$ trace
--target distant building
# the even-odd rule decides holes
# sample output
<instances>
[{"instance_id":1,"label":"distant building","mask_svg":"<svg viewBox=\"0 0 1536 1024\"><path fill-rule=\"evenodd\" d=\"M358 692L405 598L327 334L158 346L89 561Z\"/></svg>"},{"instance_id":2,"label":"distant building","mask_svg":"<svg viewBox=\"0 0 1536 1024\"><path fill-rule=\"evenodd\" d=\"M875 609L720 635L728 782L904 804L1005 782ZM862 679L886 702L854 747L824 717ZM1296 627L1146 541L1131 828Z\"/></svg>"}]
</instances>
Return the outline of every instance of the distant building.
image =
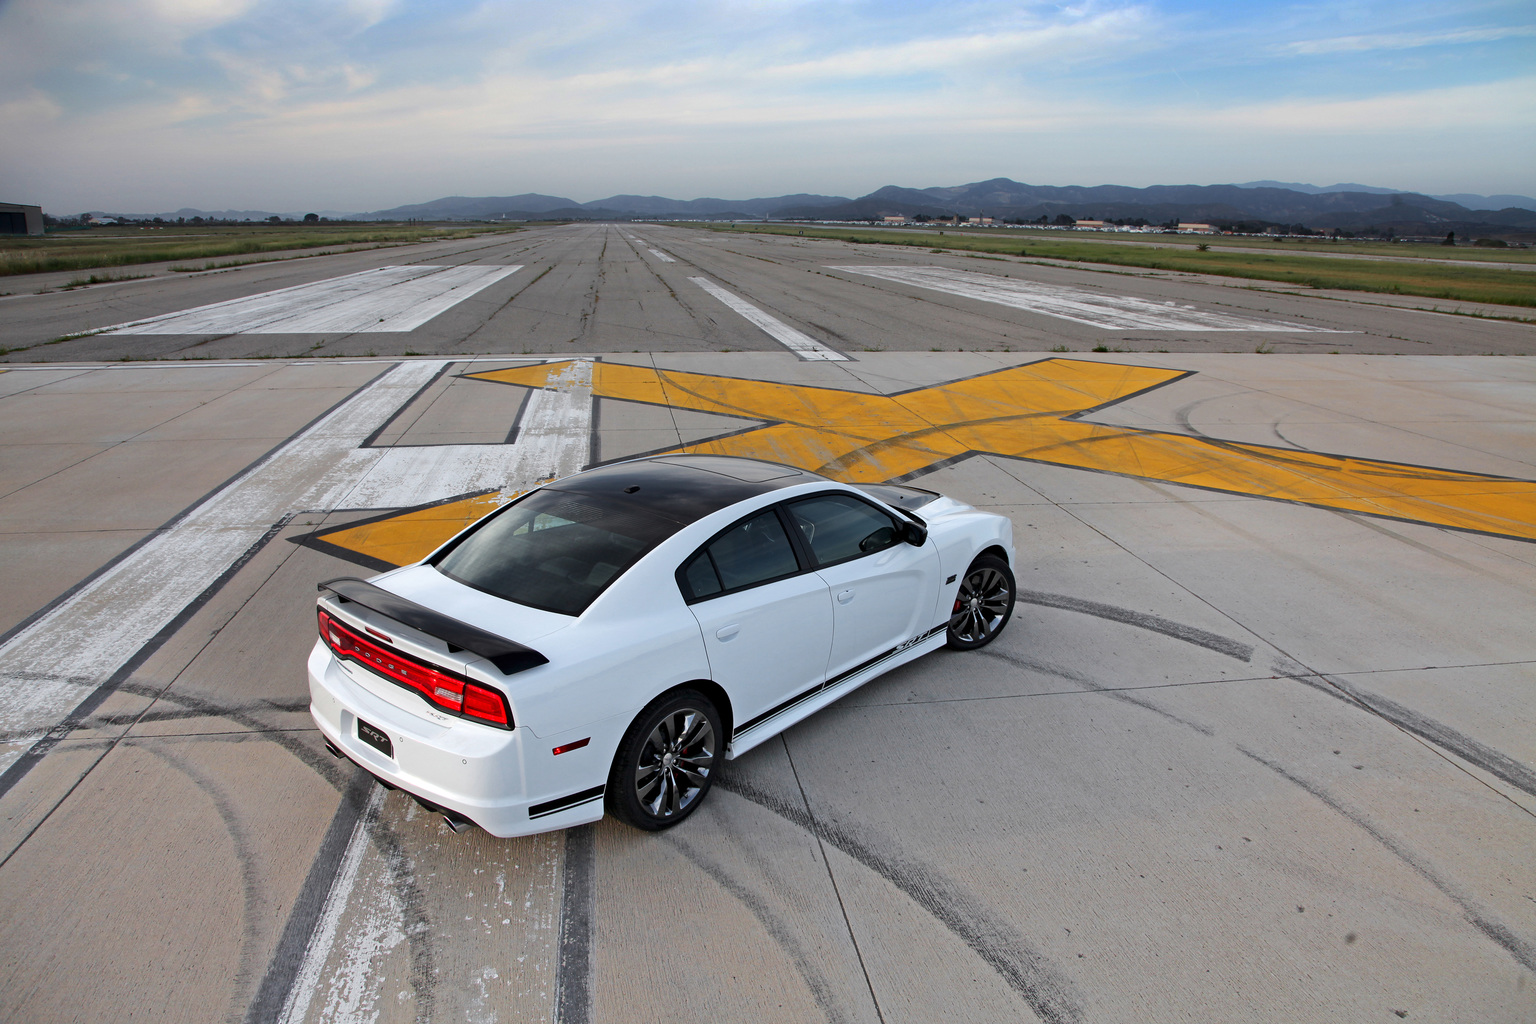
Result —
<instances>
[{"instance_id":1,"label":"distant building","mask_svg":"<svg viewBox=\"0 0 1536 1024\"><path fill-rule=\"evenodd\" d=\"M42 235L44 231L43 217L41 207L4 203L0 203L0 234L9 235Z\"/></svg>"},{"instance_id":2,"label":"distant building","mask_svg":"<svg viewBox=\"0 0 1536 1024\"><path fill-rule=\"evenodd\" d=\"M991 226L994 222L994 218L990 217L969 217L967 223L972 225Z\"/></svg>"},{"instance_id":3,"label":"distant building","mask_svg":"<svg viewBox=\"0 0 1536 1024\"><path fill-rule=\"evenodd\" d=\"M1179 222L1177 229L1180 232L1197 233L1216 233L1217 229L1213 225L1206 223L1195 223Z\"/></svg>"},{"instance_id":4,"label":"distant building","mask_svg":"<svg viewBox=\"0 0 1536 1024\"><path fill-rule=\"evenodd\" d=\"M907 219L906 215L887 215L883 217L883 222L888 225L898 225L906 223Z\"/></svg>"},{"instance_id":5,"label":"distant building","mask_svg":"<svg viewBox=\"0 0 1536 1024\"><path fill-rule=\"evenodd\" d=\"M1078 219L1075 223L1075 227L1080 228L1103 228L1105 224L1104 220L1084 219Z\"/></svg>"}]
</instances>

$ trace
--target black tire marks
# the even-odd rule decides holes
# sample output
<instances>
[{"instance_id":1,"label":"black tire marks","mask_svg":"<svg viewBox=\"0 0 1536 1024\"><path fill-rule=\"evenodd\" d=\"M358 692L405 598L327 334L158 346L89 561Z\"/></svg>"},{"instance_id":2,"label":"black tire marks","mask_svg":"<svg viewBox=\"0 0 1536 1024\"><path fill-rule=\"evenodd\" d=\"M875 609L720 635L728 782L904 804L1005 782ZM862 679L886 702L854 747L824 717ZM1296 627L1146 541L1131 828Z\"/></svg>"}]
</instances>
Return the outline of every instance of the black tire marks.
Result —
<instances>
[{"instance_id":1,"label":"black tire marks","mask_svg":"<svg viewBox=\"0 0 1536 1024\"><path fill-rule=\"evenodd\" d=\"M780 948L795 968L828 1024L844 1024L849 1019L838 1005L832 987L810 953L800 941L793 926L778 915L767 901L731 875L728 869L674 831L665 834L667 842L752 914L764 931Z\"/></svg>"},{"instance_id":2,"label":"black tire marks","mask_svg":"<svg viewBox=\"0 0 1536 1024\"><path fill-rule=\"evenodd\" d=\"M1295 681L1372 715L1478 767L1527 794L1536 795L1536 774L1514 759L1394 701L1359 689L1346 681L1314 672L1282 653L1278 656L1283 678ZM1277 761L1233 741L1231 747L1241 755L1301 789L1357 827L1452 902L1472 926L1526 968L1536 973L1536 945L1520 938L1404 843L1357 811L1352 810L1318 784L1310 782ZM1236 657L1241 644L1189 627L1167 630L1168 620L1139 624L1139 614L1110 606L1070 609L1125 623ZM1216 730L1163 709L1149 700L1075 674L1065 676L1097 693L1149 712L1209 738L1217 738ZM988 647L979 653L1027 668L1040 670L1045 667ZM1231 650L1211 645L1209 638L1224 640ZM1251 652L1238 660L1251 661ZM1060 676L1061 670L1044 669ZM1028 601L1022 593L1017 600ZM1051 607L1071 607L1052 603Z\"/></svg>"},{"instance_id":3,"label":"black tire marks","mask_svg":"<svg viewBox=\"0 0 1536 1024\"><path fill-rule=\"evenodd\" d=\"M1016 598L1016 602L1071 611L1125 624L1210 650L1245 663L1251 662L1254 651L1253 646L1209 631L1154 615L1066 595L1020 590Z\"/></svg>"},{"instance_id":4,"label":"black tire marks","mask_svg":"<svg viewBox=\"0 0 1536 1024\"><path fill-rule=\"evenodd\" d=\"M1082 1000L1068 974L1031 946L1011 923L995 915L969 891L944 877L941 873L897 852L900 846L886 837L866 834L816 818L802 806L784 800L729 775L721 775L715 786L759 805L832 846L892 884L969 947L1007 983L1045 1024L1075 1024L1083 1019Z\"/></svg>"}]
</instances>

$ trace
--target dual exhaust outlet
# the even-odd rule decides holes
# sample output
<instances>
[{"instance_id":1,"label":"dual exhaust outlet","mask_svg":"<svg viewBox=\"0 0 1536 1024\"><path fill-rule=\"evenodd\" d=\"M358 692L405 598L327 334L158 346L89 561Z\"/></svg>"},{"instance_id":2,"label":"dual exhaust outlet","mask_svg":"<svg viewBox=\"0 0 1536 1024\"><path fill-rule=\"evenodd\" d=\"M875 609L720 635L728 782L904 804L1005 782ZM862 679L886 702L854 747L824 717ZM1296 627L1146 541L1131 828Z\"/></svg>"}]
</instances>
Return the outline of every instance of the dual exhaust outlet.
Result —
<instances>
[{"instance_id":1,"label":"dual exhaust outlet","mask_svg":"<svg viewBox=\"0 0 1536 1024\"><path fill-rule=\"evenodd\" d=\"M412 793L406 791L420 806L429 812L439 814L453 834L461 834L477 826L474 822L453 810L436 805ZM355 764L342 749L329 738L325 737L325 744L328 751L335 758L348 761ZM391 791L398 789L398 787L369 772L378 784Z\"/></svg>"}]
</instances>

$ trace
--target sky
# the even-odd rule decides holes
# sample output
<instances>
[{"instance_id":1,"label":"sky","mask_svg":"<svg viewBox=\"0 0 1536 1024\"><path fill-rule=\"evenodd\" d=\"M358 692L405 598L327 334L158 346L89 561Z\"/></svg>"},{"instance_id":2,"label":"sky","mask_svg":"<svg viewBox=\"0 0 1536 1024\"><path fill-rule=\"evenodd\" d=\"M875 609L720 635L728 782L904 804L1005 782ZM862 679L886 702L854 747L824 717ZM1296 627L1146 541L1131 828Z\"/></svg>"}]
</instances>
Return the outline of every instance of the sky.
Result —
<instances>
[{"instance_id":1,"label":"sky","mask_svg":"<svg viewBox=\"0 0 1536 1024\"><path fill-rule=\"evenodd\" d=\"M889 184L920 188L1004 177L1036 185L1352 182L1423 192L1536 195L1536 0L1335 0L1323 3L1086 0L1066 3L887 0L586 0L579 4L497 0L0 0L0 200L35 204L60 217L85 210L148 214L183 208L363 212L454 195L552 194L584 202L619 193L742 199L804 192L855 197Z\"/></svg>"}]
</instances>

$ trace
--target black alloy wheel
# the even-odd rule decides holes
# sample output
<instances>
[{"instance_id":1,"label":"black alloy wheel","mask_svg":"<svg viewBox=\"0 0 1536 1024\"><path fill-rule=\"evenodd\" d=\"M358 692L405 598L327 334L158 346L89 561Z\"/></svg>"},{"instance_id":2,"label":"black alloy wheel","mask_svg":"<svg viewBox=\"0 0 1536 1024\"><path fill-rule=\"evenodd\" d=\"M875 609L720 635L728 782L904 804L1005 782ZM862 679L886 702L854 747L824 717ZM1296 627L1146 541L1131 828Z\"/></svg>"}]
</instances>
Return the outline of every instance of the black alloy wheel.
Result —
<instances>
[{"instance_id":1,"label":"black alloy wheel","mask_svg":"<svg viewBox=\"0 0 1536 1024\"><path fill-rule=\"evenodd\" d=\"M959 650L977 649L991 642L1003 629L1011 616L1016 596L1015 580L1006 562L993 555L982 555L973 562L960 583L947 630L947 647Z\"/></svg>"},{"instance_id":2,"label":"black alloy wheel","mask_svg":"<svg viewBox=\"0 0 1536 1024\"><path fill-rule=\"evenodd\" d=\"M606 802L609 813L642 830L653 831L677 825L697 808L710 788L714 772L723 756L721 719L712 701L696 691L681 690L661 695L639 714L619 746L606 790Z\"/></svg>"}]
</instances>

